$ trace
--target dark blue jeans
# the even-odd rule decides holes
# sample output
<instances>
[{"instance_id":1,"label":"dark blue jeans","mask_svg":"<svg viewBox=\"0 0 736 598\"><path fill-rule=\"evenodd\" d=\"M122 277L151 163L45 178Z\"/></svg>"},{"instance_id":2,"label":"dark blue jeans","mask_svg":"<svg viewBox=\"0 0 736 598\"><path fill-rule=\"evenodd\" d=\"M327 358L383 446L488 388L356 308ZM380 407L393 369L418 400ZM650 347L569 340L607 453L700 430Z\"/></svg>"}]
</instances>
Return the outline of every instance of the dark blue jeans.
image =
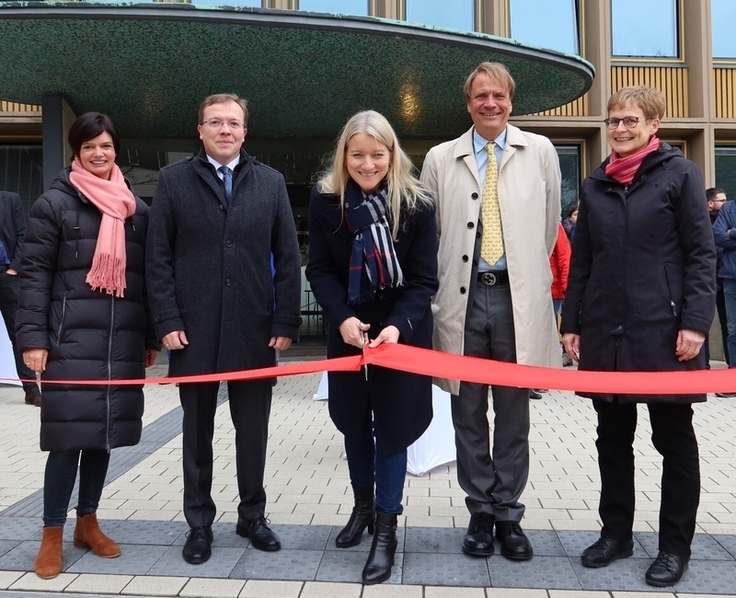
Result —
<instances>
[{"instance_id":1,"label":"dark blue jeans","mask_svg":"<svg viewBox=\"0 0 736 598\"><path fill-rule=\"evenodd\" d=\"M375 482L376 504L376 510L382 513L399 515L404 511L401 504L407 464L407 453L406 449L390 455L383 455L373 436L372 432L369 428L361 437L344 438L351 483L354 488L362 489L373 488Z\"/></svg>"},{"instance_id":2,"label":"dark blue jeans","mask_svg":"<svg viewBox=\"0 0 736 598\"><path fill-rule=\"evenodd\" d=\"M736 280L732 279L723 279L723 287L727 317L728 343L729 367L736 367Z\"/></svg>"},{"instance_id":3,"label":"dark blue jeans","mask_svg":"<svg viewBox=\"0 0 736 598\"><path fill-rule=\"evenodd\" d=\"M78 505L76 509L79 516L96 512L104 486L110 455L106 450L71 450L62 452L50 452L47 459L44 481L44 512L43 521L45 527L63 526L66 521L69 504L74 486L78 468L80 480Z\"/></svg>"}]
</instances>

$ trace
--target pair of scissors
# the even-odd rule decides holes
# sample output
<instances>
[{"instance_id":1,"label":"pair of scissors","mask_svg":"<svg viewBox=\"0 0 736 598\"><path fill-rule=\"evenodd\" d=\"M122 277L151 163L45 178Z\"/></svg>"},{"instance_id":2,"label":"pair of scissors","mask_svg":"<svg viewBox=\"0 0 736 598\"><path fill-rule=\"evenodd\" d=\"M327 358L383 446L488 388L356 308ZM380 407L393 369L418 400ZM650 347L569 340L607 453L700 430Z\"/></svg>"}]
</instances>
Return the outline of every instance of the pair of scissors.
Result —
<instances>
[{"instance_id":1,"label":"pair of scissors","mask_svg":"<svg viewBox=\"0 0 736 598\"><path fill-rule=\"evenodd\" d=\"M365 334L363 333L361 339L362 337L362 342L363 364L363 369L366 382L367 380L368 382L368 377L367 364L365 360L365 351L366 345Z\"/></svg>"}]
</instances>

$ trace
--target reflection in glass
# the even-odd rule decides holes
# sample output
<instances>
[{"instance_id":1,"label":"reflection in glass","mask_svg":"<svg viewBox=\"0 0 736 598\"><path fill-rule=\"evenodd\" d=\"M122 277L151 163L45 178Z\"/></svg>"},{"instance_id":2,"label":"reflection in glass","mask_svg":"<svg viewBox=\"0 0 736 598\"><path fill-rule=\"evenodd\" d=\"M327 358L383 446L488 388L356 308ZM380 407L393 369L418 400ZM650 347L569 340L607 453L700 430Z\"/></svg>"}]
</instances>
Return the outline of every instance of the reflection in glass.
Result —
<instances>
[{"instance_id":1,"label":"reflection in glass","mask_svg":"<svg viewBox=\"0 0 736 598\"><path fill-rule=\"evenodd\" d=\"M736 2L733 0L711 0L712 29L712 54L713 58L717 58L736 59L736 37L734 34L734 25L736 22Z\"/></svg>"},{"instance_id":2,"label":"reflection in glass","mask_svg":"<svg viewBox=\"0 0 736 598\"><path fill-rule=\"evenodd\" d=\"M195 6L218 7L226 6L231 7L233 6L238 7L252 7L259 8L263 6L262 0L189 0L186 3L194 4Z\"/></svg>"},{"instance_id":3,"label":"reflection in glass","mask_svg":"<svg viewBox=\"0 0 736 598\"><path fill-rule=\"evenodd\" d=\"M509 0L510 8L510 37L521 42L533 45L556 50L570 54L579 54L579 32L576 0Z\"/></svg>"},{"instance_id":4,"label":"reflection in glass","mask_svg":"<svg viewBox=\"0 0 736 598\"><path fill-rule=\"evenodd\" d=\"M640 57L673 58L679 57L679 45L677 0L611 0L612 10L613 56Z\"/></svg>"},{"instance_id":5,"label":"reflection in glass","mask_svg":"<svg viewBox=\"0 0 736 598\"><path fill-rule=\"evenodd\" d=\"M561 207L561 213L563 216L569 213L570 209L579 202L579 192L582 179L581 144L555 144L559 159L562 178Z\"/></svg>"},{"instance_id":6,"label":"reflection in glass","mask_svg":"<svg viewBox=\"0 0 736 598\"><path fill-rule=\"evenodd\" d=\"M27 211L31 205L43 192L43 164L42 147L39 141L39 145L0 145L0 173L1 189L19 194Z\"/></svg>"},{"instance_id":7,"label":"reflection in glass","mask_svg":"<svg viewBox=\"0 0 736 598\"><path fill-rule=\"evenodd\" d=\"M368 0L299 0L297 6L298 10L313 12L336 13L343 14L368 15Z\"/></svg>"},{"instance_id":8,"label":"reflection in glass","mask_svg":"<svg viewBox=\"0 0 736 598\"><path fill-rule=\"evenodd\" d=\"M715 171L716 181L715 186L722 188L726 191L726 195L730 199L736 198L736 146L723 146L719 145L715 147Z\"/></svg>"},{"instance_id":9,"label":"reflection in glass","mask_svg":"<svg viewBox=\"0 0 736 598\"><path fill-rule=\"evenodd\" d=\"M455 0L451 2L446 0L406 0L406 21L424 24L450 29L469 31L474 31L474 0Z\"/></svg>"}]
</instances>

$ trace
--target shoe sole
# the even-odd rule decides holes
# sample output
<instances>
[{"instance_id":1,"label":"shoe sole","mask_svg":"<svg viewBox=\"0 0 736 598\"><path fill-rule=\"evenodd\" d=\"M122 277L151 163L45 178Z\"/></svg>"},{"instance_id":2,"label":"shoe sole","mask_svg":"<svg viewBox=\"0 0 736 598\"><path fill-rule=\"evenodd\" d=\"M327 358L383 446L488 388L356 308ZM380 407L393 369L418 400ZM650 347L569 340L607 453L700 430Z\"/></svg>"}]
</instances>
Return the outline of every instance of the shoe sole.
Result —
<instances>
[{"instance_id":1,"label":"shoe sole","mask_svg":"<svg viewBox=\"0 0 736 598\"><path fill-rule=\"evenodd\" d=\"M246 529L236 524L236 533L240 536L246 538L250 540L253 547L259 550L269 552L275 552L281 550L281 545L273 546L260 546L256 545L250 537Z\"/></svg>"},{"instance_id":2,"label":"shoe sole","mask_svg":"<svg viewBox=\"0 0 736 598\"><path fill-rule=\"evenodd\" d=\"M645 580L647 584L656 587L668 587L672 586L680 581L682 577L689 567L686 567L678 579L667 582L660 582L655 580L651 580L645 576Z\"/></svg>"},{"instance_id":3,"label":"shoe sole","mask_svg":"<svg viewBox=\"0 0 736 598\"><path fill-rule=\"evenodd\" d=\"M525 561L530 560L534 557L533 553L526 555L516 555L518 554L504 552L503 548L501 551L501 555L506 558L513 561Z\"/></svg>"},{"instance_id":4,"label":"shoe sole","mask_svg":"<svg viewBox=\"0 0 736 598\"><path fill-rule=\"evenodd\" d=\"M581 556L581 563L584 567L596 569L605 567L609 565L616 560L633 556L633 549L615 556L610 560L606 562L598 563L588 563L584 561Z\"/></svg>"},{"instance_id":5,"label":"shoe sole","mask_svg":"<svg viewBox=\"0 0 736 598\"><path fill-rule=\"evenodd\" d=\"M481 557L487 557L491 556L495 553L495 549L492 547L488 550L483 550L473 549L467 548L464 544L462 547L462 552L470 556Z\"/></svg>"},{"instance_id":6,"label":"shoe sole","mask_svg":"<svg viewBox=\"0 0 736 598\"><path fill-rule=\"evenodd\" d=\"M197 558L192 558L188 557L182 553L183 558L187 563L195 565L202 564L206 562L210 559L211 555L211 551L201 558L195 559Z\"/></svg>"}]
</instances>

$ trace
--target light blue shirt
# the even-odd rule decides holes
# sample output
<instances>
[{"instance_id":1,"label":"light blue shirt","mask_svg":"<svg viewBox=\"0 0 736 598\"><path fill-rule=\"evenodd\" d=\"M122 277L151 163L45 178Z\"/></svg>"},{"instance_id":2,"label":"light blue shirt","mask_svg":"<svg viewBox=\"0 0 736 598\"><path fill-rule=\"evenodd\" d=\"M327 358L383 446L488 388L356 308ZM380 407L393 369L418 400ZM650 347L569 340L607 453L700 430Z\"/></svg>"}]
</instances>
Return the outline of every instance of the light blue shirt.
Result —
<instances>
[{"instance_id":1,"label":"light blue shirt","mask_svg":"<svg viewBox=\"0 0 736 598\"><path fill-rule=\"evenodd\" d=\"M494 150L497 164L500 171L501 162L505 145L507 133L505 128L499 136L494 140L487 140L478 134L477 130L474 127L473 134L473 142L474 146L476 163L478 171L478 178L481 184L482 189L485 178L488 162L488 152L485 147L488 143L492 141L496 143ZM479 272L507 270L505 252L494 265L489 265L483 258L479 258Z\"/></svg>"},{"instance_id":2,"label":"light blue shirt","mask_svg":"<svg viewBox=\"0 0 736 598\"><path fill-rule=\"evenodd\" d=\"M223 180L223 174L218 170L222 166L228 166L233 172L235 167L239 164L240 160L240 155L236 156L234 160L229 163L224 165L219 163L207 154L207 159L214 167L216 171L217 175L220 180Z\"/></svg>"}]
</instances>

